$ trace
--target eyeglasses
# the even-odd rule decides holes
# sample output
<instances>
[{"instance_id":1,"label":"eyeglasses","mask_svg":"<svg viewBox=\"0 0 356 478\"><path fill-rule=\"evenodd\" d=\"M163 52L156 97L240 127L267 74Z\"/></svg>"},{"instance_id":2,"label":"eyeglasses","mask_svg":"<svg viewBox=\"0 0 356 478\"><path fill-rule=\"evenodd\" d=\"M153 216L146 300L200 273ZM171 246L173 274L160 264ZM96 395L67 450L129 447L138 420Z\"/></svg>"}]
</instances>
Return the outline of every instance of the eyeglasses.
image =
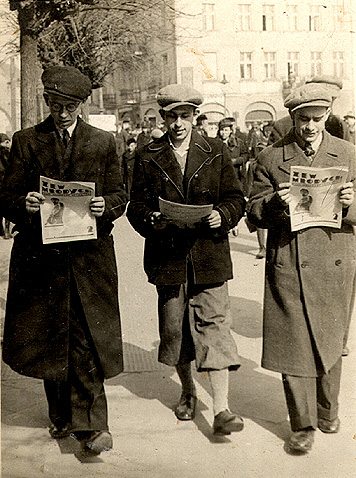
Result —
<instances>
[{"instance_id":1,"label":"eyeglasses","mask_svg":"<svg viewBox=\"0 0 356 478\"><path fill-rule=\"evenodd\" d=\"M54 102L49 101L49 103L48 103L51 109L56 112L59 112L65 109L69 112L71 113L73 112L79 107L80 103L74 103L62 104Z\"/></svg>"}]
</instances>

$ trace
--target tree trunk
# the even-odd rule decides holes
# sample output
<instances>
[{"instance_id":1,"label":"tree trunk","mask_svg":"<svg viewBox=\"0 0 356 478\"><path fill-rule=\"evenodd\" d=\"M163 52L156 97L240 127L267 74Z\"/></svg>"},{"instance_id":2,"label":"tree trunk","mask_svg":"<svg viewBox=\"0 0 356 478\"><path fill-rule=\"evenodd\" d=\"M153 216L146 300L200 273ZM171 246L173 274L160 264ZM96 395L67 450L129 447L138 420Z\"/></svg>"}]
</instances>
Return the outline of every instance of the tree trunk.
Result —
<instances>
[{"instance_id":1,"label":"tree trunk","mask_svg":"<svg viewBox=\"0 0 356 478\"><path fill-rule=\"evenodd\" d=\"M37 40L30 36L28 28L31 19L28 11L23 10L19 10L20 41L21 74L20 79L21 85L20 89L21 93L21 128L24 128L32 126L37 123L37 85L38 75L37 52Z\"/></svg>"}]
</instances>

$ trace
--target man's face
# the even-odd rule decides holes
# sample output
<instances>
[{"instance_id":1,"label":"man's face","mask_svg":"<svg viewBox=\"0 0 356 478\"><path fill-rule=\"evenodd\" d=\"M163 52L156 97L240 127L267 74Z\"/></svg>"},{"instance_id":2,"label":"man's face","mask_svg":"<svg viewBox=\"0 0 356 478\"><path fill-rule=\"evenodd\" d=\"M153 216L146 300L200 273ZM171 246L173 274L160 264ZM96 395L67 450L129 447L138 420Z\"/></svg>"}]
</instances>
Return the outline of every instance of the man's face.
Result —
<instances>
[{"instance_id":1,"label":"man's face","mask_svg":"<svg viewBox=\"0 0 356 478\"><path fill-rule=\"evenodd\" d=\"M219 131L219 135L222 140L226 140L230 135L231 133L231 129L228 125L227 127L221 128Z\"/></svg>"},{"instance_id":2,"label":"man's face","mask_svg":"<svg viewBox=\"0 0 356 478\"><path fill-rule=\"evenodd\" d=\"M349 127L352 128L354 127L355 123L355 118L353 117L346 117L345 120Z\"/></svg>"},{"instance_id":3,"label":"man's face","mask_svg":"<svg viewBox=\"0 0 356 478\"><path fill-rule=\"evenodd\" d=\"M296 131L299 137L303 139L306 142L314 142L319 136L325 128L325 123L330 114L330 110L327 107L311 106L309 107L301 108L293 113L293 119Z\"/></svg>"},{"instance_id":4,"label":"man's face","mask_svg":"<svg viewBox=\"0 0 356 478\"><path fill-rule=\"evenodd\" d=\"M129 152L131 152L135 151L136 147L136 143L134 142L132 142L128 144L128 148Z\"/></svg>"},{"instance_id":5,"label":"man's face","mask_svg":"<svg viewBox=\"0 0 356 478\"><path fill-rule=\"evenodd\" d=\"M192 129L192 125L194 117L194 107L187 105L179 106L170 111L164 112L164 122L168 132L173 142L181 142L191 133Z\"/></svg>"},{"instance_id":6,"label":"man's face","mask_svg":"<svg viewBox=\"0 0 356 478\"><path fill-rule=\"evenodd\" d=\"M51 116L53 117L56 127L60 129L66 129L75 123L80 112L80 108L82 104L82 102L64 98L60 96L53 94L45 94L44 97L47 104L50 110Z\"/></svg>"}]
</instances>

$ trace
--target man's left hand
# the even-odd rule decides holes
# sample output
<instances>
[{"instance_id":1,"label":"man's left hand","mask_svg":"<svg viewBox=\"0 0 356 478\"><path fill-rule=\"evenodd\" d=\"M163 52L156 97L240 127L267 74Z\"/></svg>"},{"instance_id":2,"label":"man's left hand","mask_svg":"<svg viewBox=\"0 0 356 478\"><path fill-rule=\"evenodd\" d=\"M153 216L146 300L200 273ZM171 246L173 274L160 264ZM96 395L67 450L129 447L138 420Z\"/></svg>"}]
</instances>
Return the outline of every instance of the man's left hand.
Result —
<instances>
[{"instance_id":1,"label":"man's left hand","mask_svg":"<svg viewBox=\"0 0 356 478\"><path fill-rule=\"evenodd\" d=\"M96 217L101 217L103 214L105 210L105 199L101 196L99 197L94 197L91 199L89 207L92 214Z\"/></svg>"},{"instance_id":2,"label":"man's left hand","mask_svg":"<svg viewBox=\"0 0 356 478\"><path fill-rule=\"evenodd\" d=\"M342 204L343 207L348 207L353 203L354 199L354 193L353 184L352 182L348 182L341 186L340 192L339 199Z\"/></svg>"},{"instance_id":3,"label":"man's left hand","mask_svg":"<svg viewBox=\"0 0 356 478\"><path fill-rule=\"evenodd\" d=\"M220 227L222 223L220 213L216 210L212 210L211 214L203 219L204 222L208 224L208 226L212 229L218 228Z\"/></svg>"}]
</instances>

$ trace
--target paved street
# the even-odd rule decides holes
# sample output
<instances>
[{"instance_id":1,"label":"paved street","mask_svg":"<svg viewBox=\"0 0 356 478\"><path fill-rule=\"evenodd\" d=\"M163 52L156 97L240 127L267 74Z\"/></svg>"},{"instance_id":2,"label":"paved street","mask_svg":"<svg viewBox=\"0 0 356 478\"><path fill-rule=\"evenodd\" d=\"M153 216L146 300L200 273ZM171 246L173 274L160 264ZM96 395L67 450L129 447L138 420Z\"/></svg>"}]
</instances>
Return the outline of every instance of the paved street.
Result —
<instances>
[{"instance_id":1,"label":"paved street","mask_svg":"<svg viewBox=\"0 0 356 478\"><path fill-rule=\"evenodd\" d=\"M237 238L230 238L236 278L229 283L233 321L233 332L242 360L242 368L231 375L230 406L245 418L245 430L225 438L216 438L211 434L212 404L207 376L203 374L196 374L199 401L197 417L194 422L178 422L172 411L180 392L177 376L171 368L159 365L156 360L158 339L155 288L147 283L142 268L143 240L130 228L125 217L118 220L114 231L119 269L121 310L125 345L125 373L106 382L109 405L109 421L114 440L114 450L94 459L83 461L78 453L78 443L71 438L55 441L49 437L46 404L41 381L19 376L2 365L2 478L108 477L131 478L233 478L275 478L350 478L356 476L356 391L355 380L356 328L354 320L349 342L352 353L342 361L344 366L340 402L341 431L336 435L326 435L318 431L312 452L304 456L294 456L286 453L284 443L290 431L280 376L260 368L262 321L262 305L264 260L256 260L257 240L255 234L250 234L243 222ZM12 241L0 240L0 313L3 317L8 260Z\"/></svg>"}]
</instances>

